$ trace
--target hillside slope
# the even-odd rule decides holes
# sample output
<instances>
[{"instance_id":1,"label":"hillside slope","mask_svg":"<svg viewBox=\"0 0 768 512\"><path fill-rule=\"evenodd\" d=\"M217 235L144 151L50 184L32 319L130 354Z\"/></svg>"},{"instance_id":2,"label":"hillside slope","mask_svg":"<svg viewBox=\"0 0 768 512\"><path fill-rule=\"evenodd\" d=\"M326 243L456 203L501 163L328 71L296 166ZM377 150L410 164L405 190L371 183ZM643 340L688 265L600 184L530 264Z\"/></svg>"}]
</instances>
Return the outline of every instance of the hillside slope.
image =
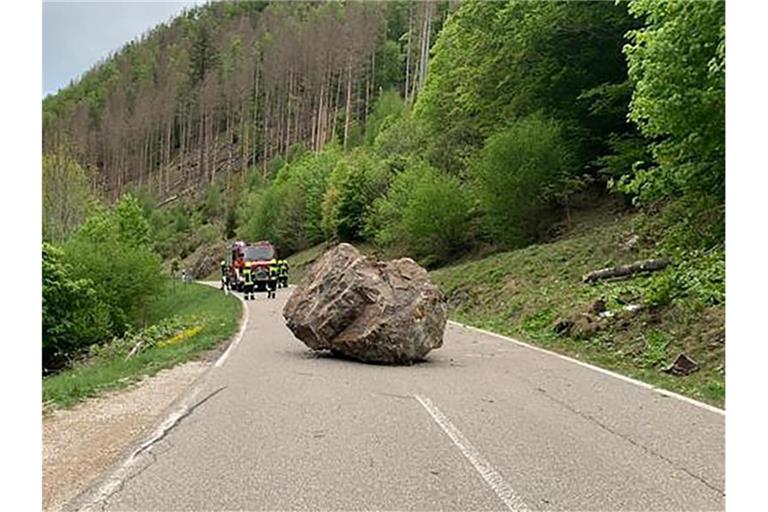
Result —
<instances>
[{"instance_id":1,"label":"hillside slope","mask_svg":"<svg viewBox=\"0 0 768 512\"><path fill-rule=\"evenodd\" d=\"M724 253L719 251L681 259L667 253L662 244L667 229L661 216L626 212L619 206L608 203L597 208L574 213L572 231L553 241L463 262L431 271L431 277L446 295L451 318L466 324L515 337L719 406L725 404ZM669 257L673 263L665 270L626 279L583 284L582 275L594 270L656 257ZM297 284L328 246L321 244L288 257L291 283ZM664 372L681 353L694 360L701 368L684 377ZM377 255L374 246L364 245L357 247L366 254ZM569 321L573 323L567 335L558 333ZM593 310L604 302L606 312L601 315Z\"/></svg>"},{"instance_id":2,"label":"hillside slope","mask_svg":"<svg viewBox=\"0 0 768 512\"><path fill-rule=\"evenodd\" d=\"M724 253L716 252L684 260L672 259L672 265L663 271L614 282L603 281L590 285L582 283L582 276L592 270L665 255L658 235L664 232L660 217L621 213L608 205L599 209L577 215L573 231L557 241L498 254L480 260L436 270L431 275L446 294L452 318L467 324L516 337L717 405L724 404L724 363L725 347L724 314ZM663 372L679 354L686 354L701 368L686 376L677 376ZM607 312L596 314L602 308L601 300Z\"/></svg>"}]
</instances>

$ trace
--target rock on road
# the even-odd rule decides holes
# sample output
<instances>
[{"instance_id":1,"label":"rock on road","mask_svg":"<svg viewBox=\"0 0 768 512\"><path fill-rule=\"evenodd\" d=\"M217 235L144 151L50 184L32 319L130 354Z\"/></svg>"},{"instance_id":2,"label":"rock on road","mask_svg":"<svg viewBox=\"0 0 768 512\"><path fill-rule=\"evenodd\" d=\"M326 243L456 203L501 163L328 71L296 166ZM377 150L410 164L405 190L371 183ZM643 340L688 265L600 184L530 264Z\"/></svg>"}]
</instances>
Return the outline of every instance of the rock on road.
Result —
<instances>
[{"instance_id":1,"label":"rock on road","mask_svg":"<svg viewBox=\"0 0 768 512\"><path fill-rule=\"evenodd\" d=\"M261 296L247 303L249 319L240 342L187 393L187 408L172 408L152 438L139 440L123 460L67 506L68 510L689 510L724 510L724 414L505 339L449 323L443 348L430 353L428 361L408 368L370 365L314 354L290 334L280 314L290 289L279 291L276 301Z\"/></svg>"}]
</instances>

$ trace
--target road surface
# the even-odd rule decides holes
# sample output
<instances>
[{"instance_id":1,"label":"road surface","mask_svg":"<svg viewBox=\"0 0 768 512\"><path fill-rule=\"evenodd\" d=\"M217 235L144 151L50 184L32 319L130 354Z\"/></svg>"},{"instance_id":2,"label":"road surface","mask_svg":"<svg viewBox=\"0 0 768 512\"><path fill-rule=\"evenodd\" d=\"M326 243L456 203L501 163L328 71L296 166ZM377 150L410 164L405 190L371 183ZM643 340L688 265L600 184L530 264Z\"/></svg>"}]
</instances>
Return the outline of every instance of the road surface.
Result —
<instances>
[{"instance_id":1,"label":"road surface","mask_svg":"<svg viewBox=\"0 0 768 512\"><path fill-rule=\"evenodd\" d=\"M431 353L427 362L409 367L367 365L312 353L286 329L281 312L290 290L280 290L275 301L261 296L247 304L249 318L242 336L171 411L150 437L137 441L124 459L67 507L72 510L395 510L724 510L724 416L721 411L677 398L542 351L449 322L444 347Z\"/></svg>"}]
</instances>

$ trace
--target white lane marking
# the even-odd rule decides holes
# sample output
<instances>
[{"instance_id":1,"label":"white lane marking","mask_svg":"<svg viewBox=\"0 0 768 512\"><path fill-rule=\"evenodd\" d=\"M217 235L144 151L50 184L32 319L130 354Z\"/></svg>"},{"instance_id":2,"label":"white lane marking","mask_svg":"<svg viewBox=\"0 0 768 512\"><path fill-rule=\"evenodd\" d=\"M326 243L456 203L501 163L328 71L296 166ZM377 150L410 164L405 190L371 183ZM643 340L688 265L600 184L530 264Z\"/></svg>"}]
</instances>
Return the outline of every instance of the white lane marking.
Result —
<instances>
[{"instance_id":1,"label":"white lane marking","mask_svg":"<svg viewBox=\"0 0 768 512\"><path fill-rule=\"evenodd\" d=\"M522 499L506 482L503 478L448 418L440 410L430 399L419 395L413 395L420 403L474 467L509 510L515 512L526 512L530 510Z\"/></svg>"},{"instance_id":2,"label":"white lane marking","mask_svg":"<svg viewBox=\"0 0 768 512\"><path fill-rule=\"evenodd\" d=\"M457 322L449 320L450 323L467 329L476 331L490 336L509 341L521 346L565 360L601 373L621 380L656 392L662 395L680 400L717 414L725 415L725 411L719 408L664 389L593 365L546 349L529 344L513 338L496 333Z\"/></svg>"},{"instance_id":3,"label":"white lane marking","mask_svg":"<svg viewBox=\"0 0 768 512\"><path fill-rule=\"evenodd\" d=\"M246 328L249 321L249 308L247 303L239 294L234 294L240 301L243 307L244 312L241 321L240 327L234 338L225 351L214 364L215 367L221 367L234 349L240 342L243 337Z\"/></svg>"}]
</instances>

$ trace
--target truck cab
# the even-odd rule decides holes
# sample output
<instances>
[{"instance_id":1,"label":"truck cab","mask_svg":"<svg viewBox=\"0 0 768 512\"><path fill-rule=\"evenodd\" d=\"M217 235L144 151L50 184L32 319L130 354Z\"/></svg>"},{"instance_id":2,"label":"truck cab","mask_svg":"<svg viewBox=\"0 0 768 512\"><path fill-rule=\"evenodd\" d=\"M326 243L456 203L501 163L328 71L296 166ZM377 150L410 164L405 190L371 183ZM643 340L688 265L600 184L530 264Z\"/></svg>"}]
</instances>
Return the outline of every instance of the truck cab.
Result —
<instances>
[{"instance_id":1,"label":"truck cab","mask_svg":"<svg viewBox=\"0 0 768 512\"><path fill-rule=\"evenodd\" d=\"M269 274L269 261L274 258L276 252L274 246L268 241L259 241L251 244L247 244L243 241L236 241L233 245L227 259L229 270L229 276L230 288L238 291L242 291L243 281L242 271L247 261L252 264L252 269L255 291L266 291Z\"/></svg>"}]
</instances>

